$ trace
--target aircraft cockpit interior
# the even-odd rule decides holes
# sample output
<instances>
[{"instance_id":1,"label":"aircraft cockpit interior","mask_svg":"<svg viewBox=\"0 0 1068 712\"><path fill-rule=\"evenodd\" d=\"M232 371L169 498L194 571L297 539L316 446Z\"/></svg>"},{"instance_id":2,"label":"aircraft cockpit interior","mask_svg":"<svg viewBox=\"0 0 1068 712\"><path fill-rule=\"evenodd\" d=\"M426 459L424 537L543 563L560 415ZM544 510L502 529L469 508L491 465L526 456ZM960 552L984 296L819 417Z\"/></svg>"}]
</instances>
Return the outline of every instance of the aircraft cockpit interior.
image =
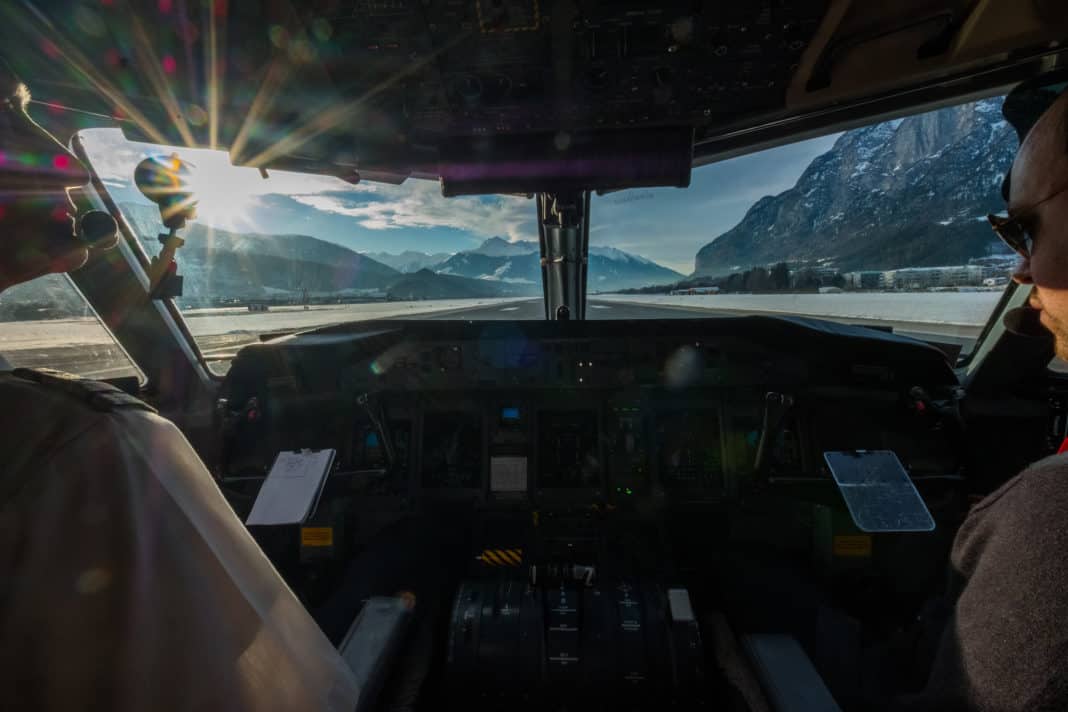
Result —
<instances>
[{"instance_id":1,"label":"aircraft cockpit interior","mask_svg":"<svg viewBox=\"0 0 1068 712\"><path fill-rule=\"evenodd\" d=\"M13 1L0 8L0 56L32 91L28 112L89 169L90 183L69 192L77 209L114 216L119 244L69 275L82 311L50 313L29 297L0 295L0 354L17 366L54 367L105 380L152 405L190 441L231 510L361 683L360 709L584 709L865 710L893 676L898 693L923 690L938 641L931 602L945 591L953 539L974 504L1068 437L1068 384L1049 338L1025 324L1030 287L1011 281L1013 259L989 228L1020 140L1068 79L1068 8L1045 0L862 2L855 0L625 0L106 0ZM105 335L78 346L84 317ZM0 149L0 166L35 157Z\"/></svg>"}]
</instances>

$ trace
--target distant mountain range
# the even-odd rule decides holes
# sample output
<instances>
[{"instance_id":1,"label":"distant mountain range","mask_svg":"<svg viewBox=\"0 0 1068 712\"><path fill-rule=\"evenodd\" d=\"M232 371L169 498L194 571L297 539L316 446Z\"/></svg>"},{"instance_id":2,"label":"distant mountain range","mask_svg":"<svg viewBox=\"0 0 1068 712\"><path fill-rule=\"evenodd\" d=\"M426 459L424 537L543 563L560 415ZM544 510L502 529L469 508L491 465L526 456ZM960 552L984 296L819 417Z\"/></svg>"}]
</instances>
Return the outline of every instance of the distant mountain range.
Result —
<instances>
[{"instance_id":1,"label":"distant mountain range","mask_svg":"<svg viewBox=\"0 0 1068 712\"><path fill-rule=\"evenodd\" d=\"M499 237L490 237L477 248L451 255L407 251L400 254L381 253L360 254L337 244L302 235L241 234L207 227L192 221L184 233L187 243L179 253L180 270L186 277L186 296L195 298L223 294L244 297L264 296L307 288L311 294L379 292L414 295L400 298L451 298L541 294L540 254L538 244L532 241L509 242ZM590 247L589 276L591 290L611 290L679 279L682 275L645 259L614 248ZM163 228L154 207L126 202L120 207L141 237L150 255L158 253L158 242L153 238ZM432 279L434 274L454 278L446 280ZM465 280L476 280L478 284L466 284ZM420 288L420 280L428 283Z\"/></svg>"},{"instance_id":2,"label":"distant mountain range","mask_svg":"<svg viewBox=\"0 0 1068 712\"><path fill-rule=\"evenodd\" d=\"M397 270L340 245L303 235L269 235L236 233L192 222L181 232L186 244L178 252L179 273L184 276L184 296L192 300L221 296L240 298L262 298L288 293L299 295L305 288L313 296L329 294L350 295L384 291L401 275ZM137 232L150 257L159 253L160 245L156 237L162 228L157 210L151 206L125 203L119 207Z\"/></svg>"},{"instance_id":3,"label":"distant mountain range","mask_svg":"<svg viewBox=\"0 0 1068 712\"><path fill-rule=\"evenodd\" d=\"M485 241L478 248L458 253L434 268L439 273L514 284L533 284L540 291L541 278L540 251L538 244L532 241L508 242L496 236ZM684 276L643 257L630 254L616 248L591 246L589 250L588 275L588 287L590 291L607 291L676 281Z\"/></svg>"},{"instance_id":4,"label":"distant mountain range","mask_svg":"<svg viewBox=\"0 0 1068 712\"><path fill-rule=\"evenodd\" d=\"M1000 114L1000 99L990 99L845 132L828 152L814 159L791 190L756 201L739 224L701 248L695 256L695 274L712 276L782 261L849 270L961 264L1000 248L984 216L1005 209L999 190L1006 170L1010 167L1017 144L1016 135Z\"/></svg>"},{"instance_id":5,"label":"distant mountain range","mask_svg":"<svg viewBox=\"0 0 1068 712\"><path fill-rule=\"evenodd\" d=\"M266 298L291 294L298 297L306 288L311 296L336 295L385 294L397 299L418 299L537 295L541 293L540 255L537 243L530 241L509 242L498 237L489 238L475 249L451 255L414 252L361 254L337 244L307 236L236 233L191 222L182 233L186 243L178 253L179 271L185 278L184 298L195 302L213 297ZM591 291L602 291L676 280L683 276L649 260L612 248L590 248L589 279ZM159 253L158 233L163 229L155 207L125 202L119 206L151 256Z\"/></svg>"}]
</instances>

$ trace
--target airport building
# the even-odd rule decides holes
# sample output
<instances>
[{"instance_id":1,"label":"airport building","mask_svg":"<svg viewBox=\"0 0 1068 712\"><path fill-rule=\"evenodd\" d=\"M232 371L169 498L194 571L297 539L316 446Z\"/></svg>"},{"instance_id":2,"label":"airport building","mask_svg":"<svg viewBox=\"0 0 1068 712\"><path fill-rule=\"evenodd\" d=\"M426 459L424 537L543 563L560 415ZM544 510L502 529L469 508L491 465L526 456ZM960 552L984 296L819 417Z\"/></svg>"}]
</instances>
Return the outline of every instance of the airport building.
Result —
<instances>
[{"instance_id":1,"label":"airport building","mask_svg":"<svg viewBox=\"0 0 1068 712\"><path fill-rule=\"evenodd\" d=\"M886 272L879 270L869 270L865 271L850 272L843 275L847 288L854 289L883 289L887 287L886 280Z\"/></svg>"},{"instance_id":2,"label":"airport building","mask_svg":"<svg viewBox=\"0 0 1068 712\"><path fill-rule=\"evenodd\" d=\"M985 285L989 283L1004 284L1012 267L1002 259L994 260L977 260L966 265L903 268L883 271L873 270L850 272L843 275L847 288L852 289L872 290L883 289L915 290Z\"/></svg>"}]
</instances>

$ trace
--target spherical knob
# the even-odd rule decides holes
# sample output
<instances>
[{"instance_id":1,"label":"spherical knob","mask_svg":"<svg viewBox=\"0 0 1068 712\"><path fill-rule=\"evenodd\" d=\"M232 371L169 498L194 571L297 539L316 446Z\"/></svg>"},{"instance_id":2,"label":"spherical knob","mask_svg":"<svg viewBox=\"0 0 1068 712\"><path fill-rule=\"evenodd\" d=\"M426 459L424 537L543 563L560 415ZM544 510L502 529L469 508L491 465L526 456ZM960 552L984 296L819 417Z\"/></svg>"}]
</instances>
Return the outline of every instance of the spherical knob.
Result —
<instances>
[{"instance_id":1,"label":"spherical knob","mask_svg":"<svg viewBox=\"0 0 1068 712\"><path fill-rule=\"evenodd\" d=\"M169 156L150 156L139 163L135 169L134 180L139 190L150 200L158 204L163 222L168 228L177 229L183 227L186 221L195 217L196 201L189 184L191 174L190 165L179 158L175 153Z\"/></svg>"}]
</instances>

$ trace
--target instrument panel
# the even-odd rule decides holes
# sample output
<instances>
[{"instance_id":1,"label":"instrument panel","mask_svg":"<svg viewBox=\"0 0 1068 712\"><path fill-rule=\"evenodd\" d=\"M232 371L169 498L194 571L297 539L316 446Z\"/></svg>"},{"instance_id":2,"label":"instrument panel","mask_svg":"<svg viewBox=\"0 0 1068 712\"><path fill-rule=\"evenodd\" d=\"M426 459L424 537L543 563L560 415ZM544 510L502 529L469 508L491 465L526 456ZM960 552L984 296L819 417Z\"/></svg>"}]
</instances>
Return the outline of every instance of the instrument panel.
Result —
<instances>
[{"instance_id":1,"label":"instrument panel","mask_svg":"<svg viewBox=\"0 0 1068 712\"><path fill-rule=\"evenodd\" d=\"M243 349L235 361L224 389L230 414L223 427L223 477L262 473L279 450L304 447L335 447L341 473L380 472L386 490L415 497L477 500L506 507L522 502L604 502L618 507L642 500L716 503L734 497L747 486L774 478L823 478L822 450L878 447L913 442L912 463L923 471L944 472L955 468L954 449L938 423L928 422L909 409L907 394L919 385L931 392L956 387L955 377L940 351L914 341L861 328L757 317L670 323L521 323L373 322L325 329ZM258 405L255 423L232 416L250 401ZM824 427L839 418L843 428Z\"/></svg>"},{"instance_id":2,"label":"instrument panel","mask_svg":"<svg viewBox=\"0 0 1068 712\"><path fill-rule=\"evenodd\" d=\"M352 441L340 463L354 472L384 468L388 463L379 441L392 438L401 480L408 478L414 491L430 497L474 497L505 502L534 498L553 500L574 497L619 500L656 492L719 499L727 484L724 471L747 472L752 452L743 448L727 456L721 407L706 403L699 410L683 410L675 403L650 404L637 400L618 402L609 394L581 401L520 391L505 400L491 392L453 401L447 393L426 394L414 403L400 398L391 406L388 393L380 396L388 415L388 433L384 435L357 413ZM736 432L731 442L754 442L758 432ZM725 427L730 432L739 425L730 419Z\"/></svg>"}]
</instances>

